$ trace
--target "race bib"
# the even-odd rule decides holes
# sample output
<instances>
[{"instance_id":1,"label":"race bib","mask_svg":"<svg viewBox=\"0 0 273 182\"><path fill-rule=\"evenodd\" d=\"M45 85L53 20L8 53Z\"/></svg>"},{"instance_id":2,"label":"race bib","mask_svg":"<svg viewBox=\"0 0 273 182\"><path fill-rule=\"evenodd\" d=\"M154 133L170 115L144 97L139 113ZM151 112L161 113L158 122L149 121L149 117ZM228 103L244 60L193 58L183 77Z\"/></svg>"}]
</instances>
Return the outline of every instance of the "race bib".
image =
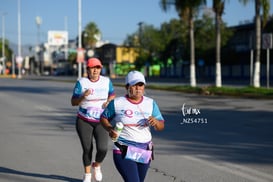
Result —
<instances>
[{"instance_id":1,"label":"race bib","mask_svg":"<svg viewBox=\"0 0 273 182\"><path fill-rule=\"evenodd\" d=\"M103 109L94 107L87 107L87 115L86 113L87 116L92 118L99 119L101 114L103 111Z\"/></svg>"},{"instance_id":2,"label":"race bib","mask_svg":"<svg viewBox=\"0 0 273 182\"><path fill-rule=\"evenodd\" d=\"M152 151L139 148L132 146L128 146L125 158L128 159L132 160L136 162L148 164L151 159Z\"/></svg>"}]
</instances>

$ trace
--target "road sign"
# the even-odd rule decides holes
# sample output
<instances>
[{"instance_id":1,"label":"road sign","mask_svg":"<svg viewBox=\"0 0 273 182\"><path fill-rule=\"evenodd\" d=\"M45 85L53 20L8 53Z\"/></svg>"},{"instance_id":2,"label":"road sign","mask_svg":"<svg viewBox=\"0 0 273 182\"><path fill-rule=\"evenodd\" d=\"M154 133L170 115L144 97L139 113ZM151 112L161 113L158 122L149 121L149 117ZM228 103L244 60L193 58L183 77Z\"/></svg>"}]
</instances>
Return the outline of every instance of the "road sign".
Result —
<instances>
[{"instance_id":1,"label":"road sign","mask_svg":"<svg viewBox=\"0 0 273 182\"><path fill-rule=\"evenodd\" d=\"M272 34L270 33L265 33L267 34L263 34L262 37L263 38L262 41L262 45L263 49L272 49Z\"/></svg>"},{"instance_id":2,"label":"road sign","mask_svg":"<svg viewBox=\"0 0 273 182\"><path fill-rule=\"evenodd\" d=\"M66 45L68 44L68 32L66 31L48 31L48 44L53 46L57 46Z\"/></svg>"},{"instance_id":3,"label":"road sign","mask_svg":"<svg viewBox=\"0 0 273 182\"><path fill-rule=\"evenodd\" d=\"M85 58L85 50L82 48L78 48L77 51L77 62L79 63L82 62L80 63L84 62Z\"/></svg>"}]
</instances>

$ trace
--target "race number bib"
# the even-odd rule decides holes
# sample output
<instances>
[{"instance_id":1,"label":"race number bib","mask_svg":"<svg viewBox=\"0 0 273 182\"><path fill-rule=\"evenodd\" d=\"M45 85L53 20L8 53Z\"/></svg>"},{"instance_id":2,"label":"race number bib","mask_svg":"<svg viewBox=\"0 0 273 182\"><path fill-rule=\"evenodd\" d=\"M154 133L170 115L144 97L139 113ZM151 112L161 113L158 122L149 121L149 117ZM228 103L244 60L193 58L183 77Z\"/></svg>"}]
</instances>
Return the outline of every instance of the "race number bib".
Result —
<instances>
[{"instance_id":1,"label":"race number bib","mask_svg":"<svg viewBox=\"0 0 273 182\"><path fill-rule=\"evenodd\" d=\"M87 116L92 118L99 119L100 119L100 116L103 111L103 109L94 107L87 107Z\"/></svg>"},{"instance_id":2,"label":"race number bib","mask_svg":"<svg viewBox=\"0 0 273 182\"><path fill-rule=\"evenodd\" d=\"M134 160L132 161L148 164L151 159L152 151L139 148L132 146L128 146L125 158L127 159Z\"/></svg>"}]
</instances>

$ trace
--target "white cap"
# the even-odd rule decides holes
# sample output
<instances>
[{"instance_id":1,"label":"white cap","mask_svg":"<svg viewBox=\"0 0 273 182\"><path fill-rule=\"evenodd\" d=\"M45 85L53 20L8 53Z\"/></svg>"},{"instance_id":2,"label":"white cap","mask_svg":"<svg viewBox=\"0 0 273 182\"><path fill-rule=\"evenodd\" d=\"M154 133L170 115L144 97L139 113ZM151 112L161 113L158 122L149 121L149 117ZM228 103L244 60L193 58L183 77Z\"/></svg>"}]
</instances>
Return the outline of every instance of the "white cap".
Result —
<instances>
[{"instance_id":1,"label":"white cap","mask_svg":"<svg viewBox=\"0 0 273 182\"><path fill-rule=\"evenodd\" d=\"M145 78L143 74L141 72L137 71L130 71L127 75L125 81L126 86L128 83L131 86L136 84L140 82L144 83L145 85L146 83Z\"/></svg>"}]
</instances>

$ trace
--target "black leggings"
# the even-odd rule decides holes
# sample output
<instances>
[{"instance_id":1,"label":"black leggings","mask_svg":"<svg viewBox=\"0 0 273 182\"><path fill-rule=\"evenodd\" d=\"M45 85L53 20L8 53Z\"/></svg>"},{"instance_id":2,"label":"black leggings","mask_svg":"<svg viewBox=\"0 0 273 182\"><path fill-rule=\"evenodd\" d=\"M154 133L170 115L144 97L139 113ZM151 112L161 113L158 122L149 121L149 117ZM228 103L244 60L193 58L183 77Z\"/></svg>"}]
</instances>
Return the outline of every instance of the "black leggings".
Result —
<instances>
[{"instance_id":1,"label":"black leggings","mask_svg":"<svg viewBox=\"0 0 273 182\"><path fill-rule=\"evenodd\" d=\"M83 153L82 157L84 166L88 166L91 165L93 148L93 137L95 138L97 153L96 151L95 161L101 163L104 159L107 153L108 141L108 134L107 132L100 123L97 123L87 122L77 117L76 122L76 129L82 145Z\"/></svg>"}]
</instances>

